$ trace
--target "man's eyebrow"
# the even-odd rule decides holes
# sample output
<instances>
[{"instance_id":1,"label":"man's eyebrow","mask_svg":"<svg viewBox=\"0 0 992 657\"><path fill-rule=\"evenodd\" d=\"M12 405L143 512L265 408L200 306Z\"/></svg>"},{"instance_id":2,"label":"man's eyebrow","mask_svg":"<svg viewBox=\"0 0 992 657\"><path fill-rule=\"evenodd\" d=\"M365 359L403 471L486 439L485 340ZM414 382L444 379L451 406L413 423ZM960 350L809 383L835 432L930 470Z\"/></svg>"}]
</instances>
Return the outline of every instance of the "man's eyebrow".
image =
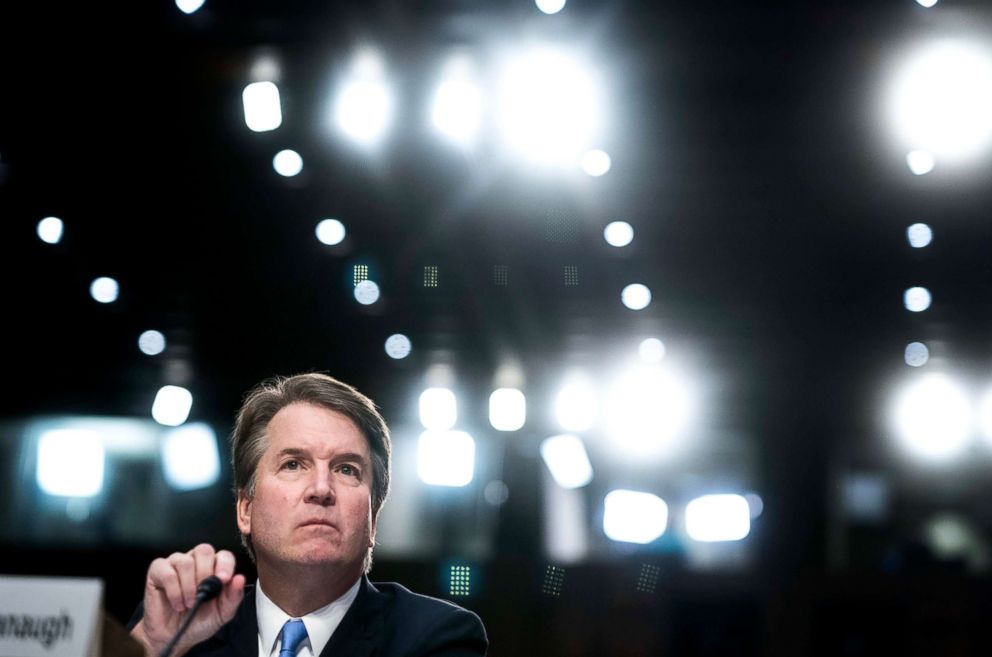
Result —
<instances>
[{"instance_id":1,"label":"man's eyebrow","mask_svg":"<svg viewBox=\"0 0 992 657\"><path fill-rule=\"evenodd\" d=\"M365 456L359 453L351 452L347 452L335 456L332 460L336 462L349 461L354 461L364 465L368 464Z\"/></svg>"},{"instance_id":2,"label":"man's eyebrow","mask_svg":"<svg viewBox=\"0 0 992 657\"><path fill-rule=\"evenodd\" d=\"M305 449L289 447L291 448L284 448L278 452L277 457L290 456L299 457L308 456L308 452Z\"/></svg>"}]
</instances>

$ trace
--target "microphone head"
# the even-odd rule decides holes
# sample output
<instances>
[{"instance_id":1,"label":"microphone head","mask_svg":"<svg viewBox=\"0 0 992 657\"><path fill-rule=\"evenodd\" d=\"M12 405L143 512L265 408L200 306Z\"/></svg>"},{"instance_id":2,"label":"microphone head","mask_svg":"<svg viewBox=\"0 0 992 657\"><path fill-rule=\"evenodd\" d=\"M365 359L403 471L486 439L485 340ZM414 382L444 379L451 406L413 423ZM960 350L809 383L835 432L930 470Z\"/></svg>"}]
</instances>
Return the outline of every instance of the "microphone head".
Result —
<instances>
[{"instance_id":1,"label":"microphone head","mask_svg":"<svg viewBox=\"0 0 992 657\"><path fill-rule=\"evenodd\" d=\"M196 599L202 601L209 601L216 597L223 590L223 585L217 577L212 575L206 578L199 583L196 594Z\"/></svg>"}]
</instances>

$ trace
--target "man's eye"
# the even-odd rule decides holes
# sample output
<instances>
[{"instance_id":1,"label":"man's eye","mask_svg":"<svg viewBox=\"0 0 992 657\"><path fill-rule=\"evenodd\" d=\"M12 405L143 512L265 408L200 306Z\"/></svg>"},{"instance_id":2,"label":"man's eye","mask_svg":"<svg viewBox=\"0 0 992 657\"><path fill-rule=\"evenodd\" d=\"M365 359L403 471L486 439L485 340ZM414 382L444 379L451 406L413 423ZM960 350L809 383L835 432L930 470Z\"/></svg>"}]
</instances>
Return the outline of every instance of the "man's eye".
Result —
<instances>
[{"instance_id":1,"label":"man's eye","mask_svg":"<svg viewBox=\"0 0 992 657\"><path fill-rule=\"evenodd\" d=\"M295 460L289 460L283 463L283 469L290 470L297 470L301 467L299 461Z\"/></svg>"},{"instance_id":2,"label":"man's eye","mask_svg":"<svg viewBox=\"0 0 992 657\"><path fill-rule=\"evenodd\" d=\"M339 472L347 476L360 477L360 471L356 467L349 464L342 464L339 468Z\"/></svg>"}]
</instances>

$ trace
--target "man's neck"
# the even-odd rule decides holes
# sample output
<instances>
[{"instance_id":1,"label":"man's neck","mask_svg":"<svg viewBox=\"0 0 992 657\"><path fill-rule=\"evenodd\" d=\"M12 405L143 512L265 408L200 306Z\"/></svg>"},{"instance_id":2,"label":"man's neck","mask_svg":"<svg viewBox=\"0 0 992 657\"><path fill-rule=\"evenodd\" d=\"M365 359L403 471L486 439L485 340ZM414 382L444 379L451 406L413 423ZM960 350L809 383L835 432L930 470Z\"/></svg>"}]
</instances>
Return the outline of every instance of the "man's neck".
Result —
<instances>
[{"instance_id":1,"label":"man's neck","mask_svg":"<svg viewBox=\"0 0 992 657\"><path fill-rule=\"evenodd\" d=\"M284 566L277 568L258 562L257 567L260 585L269 599L292 618L298 618L330 604L346 593L362 574L352 572L344 573L332 567L325 566Z\"/></svg>"}]
</instances>

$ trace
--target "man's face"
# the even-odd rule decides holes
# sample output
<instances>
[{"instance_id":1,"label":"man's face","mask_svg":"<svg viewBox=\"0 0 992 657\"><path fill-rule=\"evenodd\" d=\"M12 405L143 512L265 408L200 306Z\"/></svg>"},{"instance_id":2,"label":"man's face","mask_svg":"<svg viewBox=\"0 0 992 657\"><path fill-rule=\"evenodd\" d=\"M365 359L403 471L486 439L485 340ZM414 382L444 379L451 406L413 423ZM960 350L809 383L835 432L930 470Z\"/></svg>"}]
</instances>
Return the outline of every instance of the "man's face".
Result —
<instances>
[{"instance_id":1,"label":"man's face","mask_svg":"<svg viewBox=\"0 0 992 657\"><path fill-rule=\"evenodd\" d=\"M354 571L357 578L361 573L367 552L374 542L375 524L371 512L372 465L367 440L352 421L340 413L306 403L293 403L278 411L267 427L267 445L257 467L254 497L250 500L241 492L237 505L238 526L242 533L250 534L260 569L291 565L325 565Z\"/></svg>"}]
</instances>

